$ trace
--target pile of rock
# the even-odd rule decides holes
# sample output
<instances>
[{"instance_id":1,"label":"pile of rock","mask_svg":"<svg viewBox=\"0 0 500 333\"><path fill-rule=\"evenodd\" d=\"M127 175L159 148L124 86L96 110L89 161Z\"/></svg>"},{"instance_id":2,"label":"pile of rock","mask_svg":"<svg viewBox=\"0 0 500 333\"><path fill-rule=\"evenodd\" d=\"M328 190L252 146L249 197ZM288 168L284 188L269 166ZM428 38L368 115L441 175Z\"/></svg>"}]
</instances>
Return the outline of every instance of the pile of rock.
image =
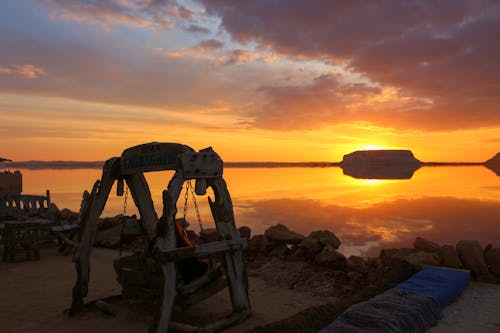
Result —
<instances>
[{"instance_id":1,"label":"pile of rock","mask_svg":"<svg viewBox=\"0 0 500 333\"><path fill-rule=\"evenodd\" d=\"M470 270L473 278L481 281L498 283L500 280L500 250L489 245L483 250L478 240L460 240L455 246L451 245L439 245L429 240L417 237L413 244L413 248L386 249L381 251L380 258L384 265L389 266L394 265L402 261L409 263L419 269L429 266L438 266Z\"/></svg>"},{"instance_id":2,"label":"pile of rock","mask_svg":"<svg viewBox=\"0 0 500 333\"><path fill-rule=\"evenodd\" d=\"M306 260L321 266L327 266L331 268L345 270L347 266L348 259L338 251L341 243L337 236L333 233L327 230L313 231L307 237L299 233L290 230L282 224L278 224L267 229L263 235L257 235L250 239L249 246L249 251L251 255L257 255L262 254L268 256L292 260Z\"/></svg>"}]
</instances>

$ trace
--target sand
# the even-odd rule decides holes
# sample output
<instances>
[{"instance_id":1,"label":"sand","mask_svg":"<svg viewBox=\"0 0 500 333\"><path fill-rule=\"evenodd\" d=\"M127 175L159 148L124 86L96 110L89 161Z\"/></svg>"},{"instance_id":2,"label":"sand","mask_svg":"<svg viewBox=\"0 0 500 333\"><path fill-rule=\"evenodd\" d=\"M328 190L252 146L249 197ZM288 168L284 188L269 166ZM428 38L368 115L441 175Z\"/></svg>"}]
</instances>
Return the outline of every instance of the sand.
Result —
<instances>
[{"instance_id":1,"label":"sand","mask_svg":"<svg viewBox=\"0 0 500 333\"><path fill-rule=\"evenodd\" d=\"M153 314L144 316L121 305L117 317L109 317L99 313L87 313L75 318L67 318L62 312L71 305L71 290L75 280L75 273L71 257L59 255L55 247L41 249L41 261L25 261L13 263L0 262L0 333L17 332L68 332L77 333L104 332L108 333L147 332L150 325ZM303 309L329 301L327 299L272 286L255 277L249 277L249 291L254 314L250 319L226 331L227 332L243 332L255 326L264 324L288 317ZM112 262L118 255L117 251L99 248L95 248L93 252L89 293L86 301L119 294L121 289L115 278ZM229 293L224 290L219 293L189 309L185 316L203 320L227 313L230 309Z\"/></svg>"},{"instance_id":2,"label":"sand","mask_svg":"<svg viewBox=\"0 0 500 333\"><path fill-rule=\"evenodd\" d=\"M67 332L78 333L104 332L108 333L147 332L151 322L153 313L140 311L129 303L120 304L117 317L110 317L100 313L87 313L74 318L68 318L62 313L71 304L71 291L75 277L74 267L69 256L59 255L55 247L43 248L40 261L24 261L13 263L0 262L0 332ZM500 332L500 285L496 285L472 282L459 299L444 310L442 320L429 333L473 332ZM277 287L269 284L255 276L249 276L249 291L254 314L249 320L225 331L232 333L244 332L253 327L286 318L308 307L332 301L331 298L313 296L302 292ZM120 287L116 281L111 261L118 256L117 251L99 248L93 250L90 290L87 301L120 294ZM196 321L201 321L222 315L231 309L228 294L225 290L189 309L182 319L191 318Z\"/></svg>"}]
</instances>

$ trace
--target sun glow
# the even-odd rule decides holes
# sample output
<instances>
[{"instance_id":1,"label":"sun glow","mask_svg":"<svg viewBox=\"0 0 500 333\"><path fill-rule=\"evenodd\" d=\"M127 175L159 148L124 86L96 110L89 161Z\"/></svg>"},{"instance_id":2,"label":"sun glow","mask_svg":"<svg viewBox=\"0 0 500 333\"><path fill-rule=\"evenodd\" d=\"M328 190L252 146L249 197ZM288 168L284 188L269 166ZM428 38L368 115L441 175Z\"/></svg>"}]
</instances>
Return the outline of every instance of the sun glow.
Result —
<instances>
[{"instance_id":1,"label":"sun glow","mask_svg":"<svg viewBox=\"0 0 500 333\"><path fill-rule=\"evenodd\" d=\"M385 149L381 146L373 145L365 145L360 148L360 150L380 150Z\"/></svg>"}]
</instances>

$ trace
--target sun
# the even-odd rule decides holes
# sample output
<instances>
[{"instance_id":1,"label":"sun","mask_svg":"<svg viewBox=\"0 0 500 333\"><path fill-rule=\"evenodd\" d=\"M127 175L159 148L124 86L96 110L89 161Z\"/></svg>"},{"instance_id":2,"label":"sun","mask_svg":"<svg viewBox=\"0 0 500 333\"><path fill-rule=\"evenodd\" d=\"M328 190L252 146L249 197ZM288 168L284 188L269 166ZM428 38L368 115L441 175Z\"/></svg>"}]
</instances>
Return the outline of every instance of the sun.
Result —
<instances>
[{"instance_id":1,"label":"sun","mask_svg":"<svg viewBox=\"0 0 500 333\"><path fill-rule=\"evenodd\" d=\"M383 150L384 148L382 146L374 145L365 145L360 148L360 150Z\"/></svg>"}]
</instances>

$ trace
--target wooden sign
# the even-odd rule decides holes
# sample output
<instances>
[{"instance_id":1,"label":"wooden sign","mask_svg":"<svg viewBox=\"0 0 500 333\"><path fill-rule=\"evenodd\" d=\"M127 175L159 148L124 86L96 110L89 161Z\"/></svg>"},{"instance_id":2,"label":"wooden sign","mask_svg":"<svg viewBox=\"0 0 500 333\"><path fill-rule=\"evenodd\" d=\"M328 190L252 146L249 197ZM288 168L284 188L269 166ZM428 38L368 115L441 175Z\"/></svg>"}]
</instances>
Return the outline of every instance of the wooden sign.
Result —
<instances>
[{"instance_id":1,"label":"wooden sign","mask_svg":"<svg viewBox=\"0 0 500 333\"><path fill-rule=\"evenodd\" d=\"M180 165L185 179L208 178L212 178L221 177L223 172L223 162L216 152L210 147L201 150L198 152L188 152L183 154L180 158Z\"/></svg>"},{"instance_id":2,"label":"wooden sign","mask_svg":"<svg viewBox=\"0 0 500 333\"><path fill-rule=\"evenodd\" d=\"M153 142L132 147L124 150L121 156L121 169L122 175L128 175L140 172L140 173L154 171L171 170L175 170L177 165L177 160L179 156L186 152L194 152L193 149L185 145L174 143L165 143Z\"/></svg>"}]
</instances>

